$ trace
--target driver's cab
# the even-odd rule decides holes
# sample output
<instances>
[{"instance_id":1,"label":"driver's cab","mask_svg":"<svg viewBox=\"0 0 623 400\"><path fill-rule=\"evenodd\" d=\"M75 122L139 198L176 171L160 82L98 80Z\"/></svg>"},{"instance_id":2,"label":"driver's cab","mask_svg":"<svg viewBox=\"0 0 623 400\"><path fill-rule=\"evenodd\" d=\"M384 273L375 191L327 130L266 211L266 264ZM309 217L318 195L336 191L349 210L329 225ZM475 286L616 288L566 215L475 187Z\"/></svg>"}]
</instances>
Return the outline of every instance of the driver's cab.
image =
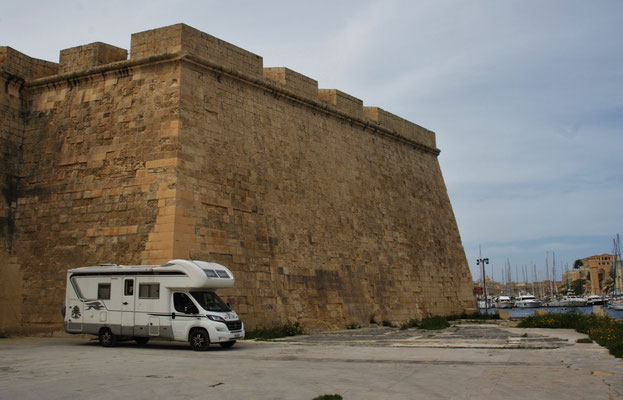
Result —
<instances>
[{"instance_id":1,"label":"driver's cab","mask_svg":"<svg viewBox=\"0 0 623 400\"><path fill-rule=\"evenodd\" d=\"M233 343L244 336L243 325L236 312L231 309L213 290L205 290L174 291L172 295L172 307L171 318L173 335L177 339L183 340L196 328L203 328L208 332L210 343L219 342L226 342Z\"/></svg>"},{"instance_id":2,"label":"driver's cab","mask_svg":"<svg viewBox=\"0 0 623 400\"><path fill-rule=\"evenodd\" d=\"M193 291L189 292L173 292L173 308L177 313L188 314L202 314L201 316L207 315L210 319L220 321L220 319L214 319L209 317L213 316L221 316L220 313L228 313L223 320L232 318L235 314L225 302L213 291Z\"/></svg>"},{"instance_id":3,"label":"driver's cab","mask_svg":"<svg viewBox=\"0 0 623 400\"><path fill-rule=\"evenodd\" d=\"M199 312L197 307L190 298L188 294L180 292L173 292L173 304L175 312L185 314L198 314Z\"/></svg>"}]
</instances>

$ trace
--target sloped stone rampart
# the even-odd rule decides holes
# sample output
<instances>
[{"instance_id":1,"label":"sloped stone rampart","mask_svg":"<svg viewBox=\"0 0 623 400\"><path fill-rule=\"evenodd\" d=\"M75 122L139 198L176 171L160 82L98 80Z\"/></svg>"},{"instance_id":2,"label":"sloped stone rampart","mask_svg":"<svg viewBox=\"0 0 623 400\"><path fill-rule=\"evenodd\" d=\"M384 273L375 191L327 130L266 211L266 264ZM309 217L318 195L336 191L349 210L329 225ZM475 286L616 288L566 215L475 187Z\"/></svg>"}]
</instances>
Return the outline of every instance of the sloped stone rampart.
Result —
<instances>
[{"instance_id":1,"label":"sloped stone rampart","mask_svg":"<svg viewBox=\"0 0 623 400\"><path fill-rule=\"evenodd\" d=\"M21 72L0 48L0 79L6 89L0 96L3 113L0 147L6 167L0 172L2 240L0 268L9 279L3 284L14 289L0 296L1 330L33 332L58 329L67 268L103 263L156 264L175 258L192 258L225 263L236 274L237 286L222 293L251 327L297 320L312 330L367 323L370 318L399 322L435 314L454 314L474 306L469 270L437 158L434 133L335 89L318 89L317 81L285 68L263 68L261 57L182 24L133 35L129 60L124 50L100 42L62 51L60 66L13 53L26 65Z\"/></svg>"}]
</instances>

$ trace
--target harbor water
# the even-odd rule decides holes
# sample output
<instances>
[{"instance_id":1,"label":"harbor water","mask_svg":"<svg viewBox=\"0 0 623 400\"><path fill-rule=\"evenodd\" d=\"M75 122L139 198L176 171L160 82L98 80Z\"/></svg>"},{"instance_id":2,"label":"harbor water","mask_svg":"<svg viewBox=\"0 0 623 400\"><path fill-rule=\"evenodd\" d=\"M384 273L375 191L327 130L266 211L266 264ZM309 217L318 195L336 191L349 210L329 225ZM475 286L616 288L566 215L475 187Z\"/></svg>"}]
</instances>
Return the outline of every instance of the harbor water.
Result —
<instances>
[{"instance_id":1,"label":"harbor water","mask_svg":"<svg viewBox=\"0 0 623 400\"><path fill-rule=\"evenodd\" d=\"M593 314L593 306L585 306L583 307L549 307L527 308L511 308L499 309L510 311L510 318L521 318L534 315L536 310L544 310L551 313L574 313ZM614 310L604 306L603 309L609 316L616 319L623 320L623 310ZM481 314L487 312L494 315L498 309L494 307L487 310L483 308L480 309Z\"/></svg>"}]
</instances>

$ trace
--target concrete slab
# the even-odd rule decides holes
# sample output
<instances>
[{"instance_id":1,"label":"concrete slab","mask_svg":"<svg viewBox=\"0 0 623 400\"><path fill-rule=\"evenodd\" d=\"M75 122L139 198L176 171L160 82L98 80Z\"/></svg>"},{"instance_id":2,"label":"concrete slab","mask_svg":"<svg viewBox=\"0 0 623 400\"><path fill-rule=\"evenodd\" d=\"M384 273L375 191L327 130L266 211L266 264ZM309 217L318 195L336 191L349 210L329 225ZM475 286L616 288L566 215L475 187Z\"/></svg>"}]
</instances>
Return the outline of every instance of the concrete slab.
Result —
<instances>
[{"instance_id":1,"label":"concrete slab","mask_svg":"<svg viewBox=\"0 0 623 400\"><path fill-rule=\"evenodd\" d=\"M0 340L0 398L40 399L68 397L149 399L165 397L199 399L312 399L318 395L339 393L346 399L516 399L589 398L608 399L623 398L623 363L595 344L579 344L574 341L583 336L571 330L521 329L494 324L468 325L438 331L402 330L387 328L371 328L311 335L272 342L241 341L228 351L216 346L205 352L194 352L184 343L154 342L140 348L129 341L114 348L102 348L95 341L82 337L18 338ZM533 348L516 345L525 341L543 347Z\"/></svg>"}]
</instances>

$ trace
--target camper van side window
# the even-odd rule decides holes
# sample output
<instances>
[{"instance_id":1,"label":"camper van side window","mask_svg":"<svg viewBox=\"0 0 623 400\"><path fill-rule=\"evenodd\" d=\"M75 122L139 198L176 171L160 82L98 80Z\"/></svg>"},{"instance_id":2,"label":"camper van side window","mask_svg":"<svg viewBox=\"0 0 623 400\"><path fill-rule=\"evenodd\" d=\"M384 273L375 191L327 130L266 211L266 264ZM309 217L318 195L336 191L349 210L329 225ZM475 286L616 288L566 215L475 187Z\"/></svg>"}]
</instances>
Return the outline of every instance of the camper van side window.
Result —
<instances>
[{"instance_id":1,"label":"camper van side window","mask_svg":"<svg viewBox=\"0 0 623 400\"><path fill-rule=\"evenodd\" d=\"M111 287L111 283L99 283L98 286L97 295L97 299L106 300L110 300Z\"/></svg>"},{"instance_id":2,"label":"camper van side window","mask_svg":"<svg viewBox=\"0 0 623 400\"><path fill-rule=\"evenodd\" d=\"M124 282L124 295L127 296L132 296L133 294L134 280L132 279L126 279Z\"/></svg>"},{"instance_id":3,"label":"camper van side window","mask_svg":"<svg viewBox=\"0 0 623 400\"><path fill-rule=\"evenodd\" d=\"M159 297L159 283L142 283L140 284L139 285L139 298L142 299L158 299Z\"/></svg>"}]
</instances>

